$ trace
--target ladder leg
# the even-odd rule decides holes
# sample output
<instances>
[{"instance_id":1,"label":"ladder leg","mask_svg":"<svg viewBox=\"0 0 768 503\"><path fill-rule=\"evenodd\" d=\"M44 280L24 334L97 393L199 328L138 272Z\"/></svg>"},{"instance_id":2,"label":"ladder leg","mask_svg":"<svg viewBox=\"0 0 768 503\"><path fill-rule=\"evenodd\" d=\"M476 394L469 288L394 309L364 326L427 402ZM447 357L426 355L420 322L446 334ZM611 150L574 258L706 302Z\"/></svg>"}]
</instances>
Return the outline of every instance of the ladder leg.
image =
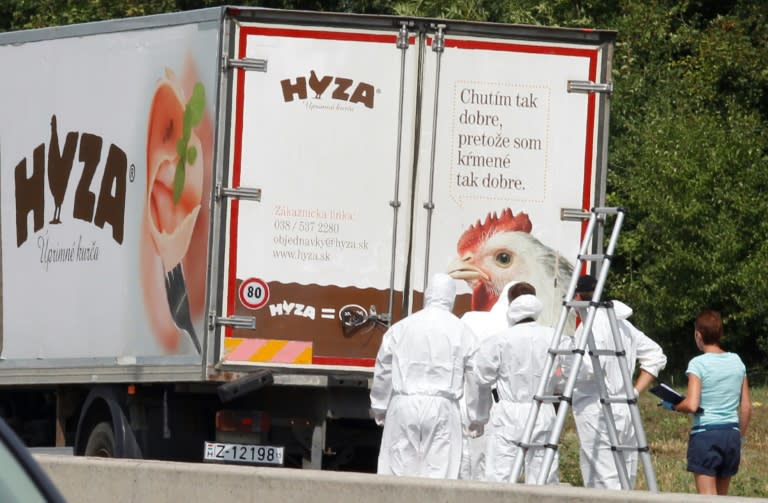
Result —
<instances>
[{"instance_id":1,"label":"ladder leg","mask_svg":"<svg viewBox=\"0 0 768 503\"><path fill-rule=\"evenodd\" d=\"M629 411L639 454L638 458L643 465L644 473L649 491L655 492L658 491L655 475L644 430L637 400L634 396L634 391L632 383L632 376L626 360L626 355L623 358L619 358L619 366L623 378L624 392L627 397L633 397L628 402ZM614 346L618 349L624 350L615 313L611 307L607 311L610 325L614 339Z\"/></svg>"},{"instance_id":2,"label":"ladder leg","mask_svg":"<svg viewBox=\"0 0 768 503\"><path fill-rule=\"evenodd\" d=\"M551 377L556 367L554 350L560 347L563 332L571 309L564 305L562 309L560 317L550 345L550 351L547 358L541 381L539 382L532 406L527 417L522 438L519 444L521 451L515 459L512 470L511 477L512 483L517 483L522 473L524 465L528 452L542 402L540 398L545 395L550 386ZM571 283L570 290L574 291L577 278L575 275ZM548 472L551 468L551 460L549 464L545 464L542 470ZM559 436L558 431L554 444L556 447Z\"/></svg>"},{"instance_id":3,"label":"ladder leg","mask_svg":"<svg viewBox=\"0 0 768 503\"><path fill-rule=\"evenodd\" d=\"M547 442L547 446L544 452L544 456L541 464L536 483L538 485L542 485L546 484L557 451L557 446L559 442L560 435L564 426L570 404L567 402L563 402L559 405L554 427Z\"/></svg>"},{"instance_id":4,"label":"ladder leg","mask_svg":"<svg viewBox=\"0 0 768 503\"><path fill-rule=\"evenodd\" d=\"M546 483L547 476L552 466L556 452L556 449L569 412L574 389L587 344L587 335L584 330L575 344L576 347L574 351L572 364L569 367L569 374L551 433L546 443L546 449L544 453L544 458L541 466L541 470L538 475L537 484L542 485ZM590 327L594 319L594 311L590 311L585 322L587 327Z\"/></svg>"},{"instance_id":5,"label":"ladder leg","mask_svg":"<svg viewBox=\"0 0 768 503\"><path fill-rule=\"evenodd\" d=\"M613 408L609 401L609 394L606 382L606 378L601 365L594 340L594 337L590 330L588 338L589 351L593 369L595 380L598 384L599 390L599 397L603 414L607 428L607 434L611 446L611 450L620 484L623 489L632 489L627 471L625 455L623 451L618 448L621 444L616 425Z\"/></svg>"}]
</instances>

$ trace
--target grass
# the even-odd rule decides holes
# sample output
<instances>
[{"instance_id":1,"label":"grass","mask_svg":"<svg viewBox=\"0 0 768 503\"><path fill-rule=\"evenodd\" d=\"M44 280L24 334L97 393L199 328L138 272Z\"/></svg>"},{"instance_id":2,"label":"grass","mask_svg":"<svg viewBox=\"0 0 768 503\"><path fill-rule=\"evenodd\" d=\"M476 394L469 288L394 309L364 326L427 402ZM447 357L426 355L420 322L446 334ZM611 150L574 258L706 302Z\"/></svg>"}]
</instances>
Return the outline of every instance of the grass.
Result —
<instances>
[{"instance_id":1,"label":"grass","mask_svg":"<svg viewBox=\"0 0 768 503\"><path fill-rule=\"evenodd\" d=\"M659 399L647 392L640 397L640 406L643 425L651 451L651 458L659 491L679 493L695 493L693 474L686 471L686 460L687 442L691 421L688 415L664 410L657 406ZM750 390L753 403L753 414L746 437L743 441L741 464L738 474L731 481L729 496L768 497L768 412L768 387L757 387ZM578 462L578 439L571 415L568 420L561 436L560 449L560 481L576 486L583 485ZM639 465L637 489L646 491L647 487L641 461Z\"/></svg>"}]
</instances>

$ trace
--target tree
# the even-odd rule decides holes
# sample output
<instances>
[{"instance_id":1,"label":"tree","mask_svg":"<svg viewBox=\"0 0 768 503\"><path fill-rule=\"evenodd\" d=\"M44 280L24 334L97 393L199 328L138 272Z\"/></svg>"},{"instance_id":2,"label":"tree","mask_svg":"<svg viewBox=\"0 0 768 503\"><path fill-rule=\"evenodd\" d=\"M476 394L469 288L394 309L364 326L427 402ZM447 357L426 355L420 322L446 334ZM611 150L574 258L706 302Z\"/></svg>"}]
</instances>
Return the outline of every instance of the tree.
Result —
<instances>
[{"instance_id":1,"label":"tree","mask_svg":"<svg viewBox=\"0 0 768 503\"><path fill-rule=\"evenodd\" d=\"M242 0L234 2L222 0L63 0L56 2L41 0L4 0L0 5L0 31L18 30L70 24L179 11L234 4L246 6L255 6L303 10L317 10L339 12L351 12L377 14L392 14L391 2L384 0Z\"/></svg>"},{"instance_id":2,"label":"tree","mask_svg":"<svg viewBox=\"0 0 768 503\"><path fill-rule=\"evenodd\" d=\"M138 1L112 0L68 0L56 2L21 0L5 0L0 7L0 31L27 29L86 22L100 20L153 14L178 10L175 0L148 0Z\"/></svg>"},{"instance_id":3,"label":"tree","mask_svg":"<svg viewBox=\"0 0 768 503\"><path fill-rule=\"evenodd\" d=\"M734 2L729 12L693 9L690 2L669 2L642 6L634 3L617 19L620 38L616 61L617 92L613 100L609 179L609 203L629 207L628 224L620 242L613 291L635 306L637 323L657 338L670 356L670 372L679 372L696 349L692 339L692 320L701 308L721 309L726 323L726 346L741 353L753 367L764 368L766 316L765 305L768 283L760 272L767 264L766 226L763 216L768 206L761 195L767 186L763 172L768 150L766 95L768 80L766 73L766 15L756 2ZM665 34L661 39L650 34Z\"/></svg>"}]
</instances>

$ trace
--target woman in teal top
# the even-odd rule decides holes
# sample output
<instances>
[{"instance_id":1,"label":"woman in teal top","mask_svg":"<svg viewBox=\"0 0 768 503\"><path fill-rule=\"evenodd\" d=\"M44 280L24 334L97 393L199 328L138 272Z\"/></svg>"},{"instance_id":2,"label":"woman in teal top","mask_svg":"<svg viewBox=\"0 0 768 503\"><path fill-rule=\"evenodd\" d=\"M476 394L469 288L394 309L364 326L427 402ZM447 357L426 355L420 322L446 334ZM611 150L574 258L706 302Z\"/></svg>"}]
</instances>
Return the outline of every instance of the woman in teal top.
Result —
<instances>
[{"instance_id":1,"label":"woman in teal top","mask_svg":"<svg viewBox=\"0 0 768 503\"><path fill-rule=\"evenodd\" d=\"M672 408L680 412L695 413L700 406L704 411L695 415L688 446L688 470L694 473L697 493L727 495L731 477L737 473L740 461L741 441L751 417L752 409L745 366L737 354L724 351L719 344L723 335L723 326L720 314L715 311L703 311L696 318L694 336L697 346L703 353L690 361L686 373L688 377L687 397Z\"/></svg>"}]
</instances>

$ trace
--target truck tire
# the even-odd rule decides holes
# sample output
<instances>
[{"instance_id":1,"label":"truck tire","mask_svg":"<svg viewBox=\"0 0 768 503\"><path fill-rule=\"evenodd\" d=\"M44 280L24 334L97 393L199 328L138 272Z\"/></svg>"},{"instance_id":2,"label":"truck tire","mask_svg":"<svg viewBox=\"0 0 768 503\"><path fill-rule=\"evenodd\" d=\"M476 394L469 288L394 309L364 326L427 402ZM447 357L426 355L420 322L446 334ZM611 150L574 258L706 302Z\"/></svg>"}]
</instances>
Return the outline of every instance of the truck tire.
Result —
<instances>
[{"instance_id":1,"label":"truck tire","mask_svg":"<svg viewBox=\"0 0 768 503\"><path fill-rule=\"evenodd\" d=\"M100 457L106 457L111 458L115 457L116 445L114 434L111 423L106 421L102 421L94 426L89 435L84 454L85 456Z\"/></svg>"}]
</instances>

